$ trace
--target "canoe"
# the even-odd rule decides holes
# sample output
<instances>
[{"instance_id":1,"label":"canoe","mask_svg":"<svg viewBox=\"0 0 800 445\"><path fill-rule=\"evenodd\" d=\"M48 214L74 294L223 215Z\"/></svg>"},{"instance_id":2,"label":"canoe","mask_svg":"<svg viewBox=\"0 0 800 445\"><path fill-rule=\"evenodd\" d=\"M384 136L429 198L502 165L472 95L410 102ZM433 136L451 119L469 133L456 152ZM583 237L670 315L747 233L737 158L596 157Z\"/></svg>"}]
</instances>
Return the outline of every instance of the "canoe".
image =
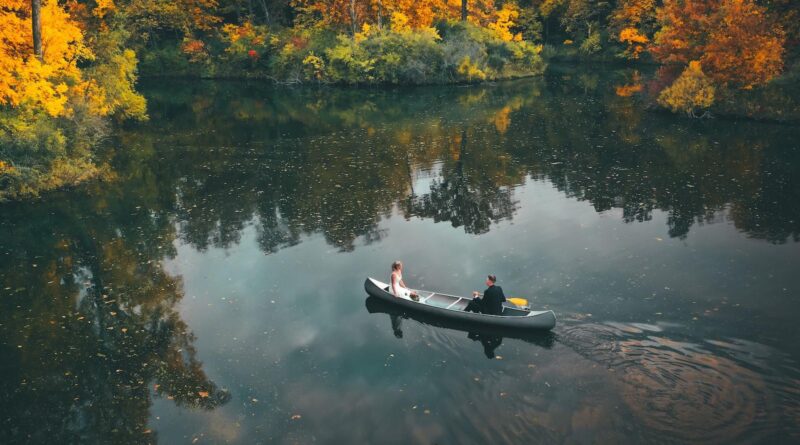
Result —
<instances>
[{"instance_id":1,"label":"canoe","mask_svg":"<svg viewBox=\"0 0 800 445\"><path fill-rule=\"evenodd\" d=\"M367 293L371 296L393 304L404 309L474 325L480 325L497 328L531 330L550 330L556 325L556 318L554 312L550 310L542 311L534 311L516 307L508 303L503 303L503 313L499 315L482 314L463 311L472 298L458 296L423 290L413 290L420 296L419 301L415 301L397 297L388 292L389 285L372 278L367 278L364 285Z\"/></svg>"},{"instance_id":2,"label":"canoe","mask_svg":"<svg viewBox=\"0 0 800 445\"><path fill-rule=\"evenodd\" d=\"M401 320L410 319L420 323L440 328L468 333L471 339L476 334L483 338L492 338L496 337L518 339L548 349L555 344L555 335L552 330L536 329L531 330L502 328L487 326L480 324L472 324L428 314L418 311L408 311L384 300L370 295L365 301L366 310L371 314L386 314L390 317L393 329L402 329Z\"/></svg>"}]
</instances>

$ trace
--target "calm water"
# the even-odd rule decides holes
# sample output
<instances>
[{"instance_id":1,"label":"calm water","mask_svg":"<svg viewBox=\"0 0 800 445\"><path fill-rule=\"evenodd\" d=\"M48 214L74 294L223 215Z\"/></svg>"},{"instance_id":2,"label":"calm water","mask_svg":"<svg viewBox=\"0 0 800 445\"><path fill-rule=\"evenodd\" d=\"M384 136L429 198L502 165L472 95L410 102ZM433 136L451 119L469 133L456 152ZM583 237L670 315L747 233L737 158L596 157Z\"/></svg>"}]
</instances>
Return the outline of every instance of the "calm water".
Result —
<instances>
[{"instance_id":1,"label":"calm water","mask_svg":"<svg viewBox=\"0 0 800 445\"><path fill-rule=\"evenodd\" d=\"M800 138L799 127L725 120L693 121L646 111L632 71L552 69L545 78L482 86L381 90L314 89L279 90L255 84L183 82L146 84L151 121L115 132L108 145L122 149L103 158L115 175L111 180L30 203L0 206L0 443L642 443L796 443L800 438ZM409 285L464 294L481 287L486 273L496 273L508 295L528 296L535 307L555 310L560 322L551 335L505 338L470 333L403 316L367 300L362 284L367 275L386 279L394 259L404 259Z\"/></svg>"}]
</instances>

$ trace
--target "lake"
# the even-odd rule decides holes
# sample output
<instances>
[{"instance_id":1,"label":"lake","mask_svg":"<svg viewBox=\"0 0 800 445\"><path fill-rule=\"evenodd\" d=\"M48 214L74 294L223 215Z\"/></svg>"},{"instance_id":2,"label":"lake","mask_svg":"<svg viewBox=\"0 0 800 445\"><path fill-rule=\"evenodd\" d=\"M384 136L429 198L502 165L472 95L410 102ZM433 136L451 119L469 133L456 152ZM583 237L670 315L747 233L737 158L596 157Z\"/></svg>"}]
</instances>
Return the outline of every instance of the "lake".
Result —
<instances>
[{"instance_id":1,"label":"lake","mask_svg":"<svg viewBox=\"0 0 800 445\"><path fill-rule=\"evenodd\" d=\"M0 437L4 443L674 443L797 443L800 429L800 126L722 119L693 120L649 110L647 74L612 67L575 69L553 66L544 77L473 86L367 89L322 87L278 88L260 83L150 80L141 86L148 100L150 121L110 131L100 161L108 165L108 179L34 201L0 206ZM528 297L535 309L554 309L559 321L553 333L505 338L439 326L368 301L362 284L368 275L386 281L396 258L405 261L404 279L410 286L464 295L484 288L485 275L495 273L507 295Z\"/></svg>"}]
</instances>

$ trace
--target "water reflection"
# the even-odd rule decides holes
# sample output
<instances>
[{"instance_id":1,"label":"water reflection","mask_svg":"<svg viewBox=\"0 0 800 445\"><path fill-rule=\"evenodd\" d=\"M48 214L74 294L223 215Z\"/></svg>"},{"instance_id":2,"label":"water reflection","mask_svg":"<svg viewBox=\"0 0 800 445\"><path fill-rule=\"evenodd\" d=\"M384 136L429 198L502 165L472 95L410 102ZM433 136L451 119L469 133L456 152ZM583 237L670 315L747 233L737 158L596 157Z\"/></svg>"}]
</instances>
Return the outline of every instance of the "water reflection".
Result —
<instances>
[{"instance_id":1,"label":"water reflection","mask_svg":"<svg viewBox=\"0 0 800 445\"><path fill-rule=\"evenodd\" d=\"M397 418L391 437L446 442L603 441L692 439L768 441L796 433L800 412L796 364L763 345L697 332L676 333L658 325L584 323L545 336L517 338L513 333L482 332L474 327L436 329L405 323L406 315L368 306L367 310L389 314L389 326L374 327L351 283L360 285L366 267L390 262L389 252L425 252L426 285L461 283L478 261L507 269L507 282L559 310L589 310L640 321L665 308L662 319L683 320L694 318L711 332L744 330L793 351L794 276L787 271L796 255L788 248L728 239L662 255L633 233L652 218L666 223L655 236L690 237L700 224L731 224L748 237L776 244L800 241L800 157L798 128L745 122L689 122L642 111L637 94L617 94L616 86L638 88L628 73L574 73L554 71L546 79L481 86L403 90L276 90L260 85L191 82L149 87L151 122L121 130L105 158L116 178L36 202L0 206L0 436L10 442L156 442L147 424L155 398L188 409L165 416L159 432L185 438L201 429L204 417L186 412L211 408L229 432L243 418L241 431L216 437L379 442L387 437L371 426ZM598 224L572 244L563 233L580 224L585 212L619 218L629 226ZM476 410L487 417L503 411L508 417L490 425L465 423L462 431L448 431L441 425L475 417ZM240 385L246 405L227 402L231 396L214 381ZM432 416L413 411L418 393L428 395ZM392 349L405 363L387 371L380 360ZM626 239L624 247L592 242L592 238ZM687 279L678 293L665 288L675 276ZM369 420L345 431L355 414ZM532 210L522 205L559 197ZM309 278L275 289L305 272ZM587 256L587 246L610 253ZM236 278L235 285L219 276L220 270ZM559 216L576 224L561 230ZM240 291L220 309L219 299ZM726 230L703 232L728 238Z\"/></svg>"},{"instance_id":2,"label":"water reflection","mask_svg":"<svg viewBox=\"0 0 800 445\"><path fill-rule=\"evenodd\" d=\"M160 259L173 253L173 226L140 208L113 201L96 202L79 199L71 202L58 202L37 206L35 211L8 208L9 221L26 222L15 224L6 221L0 233L0 285L3 291L0 314L0 434L7 443L152 443L158 438L148 427L152 397L167 398L180 407L210 410L228 401L229 395L208 378L197 355L192 332L176 311L176 304L184 297L181 280L164 272Z\"/></svg>"},{"instance_id":3,"label":"water reflection","mask_svg":"<svg viewBox=\"0 0 800 445\"><path fill-rule=\"evenodd\" d=\"M497 357L496 351L502 344L504 338L519 339L549 350L553 345L556 336L550 332L528 332L517 330L506 330L486 327L479 324L472 324L449 320L423 313L407 312L391 304L369 296L365 301L367 311L372 314L379 313L388 314L390 319L390 326L395 337L403 339L403 320L410 319L420 323L446 329L467 332L467 338L481 345L486 358L493 359Z\"/></svg>"},{"instance_id":4,"label":"water reflection","mask_svg":"<svg viewBox=\"0 0 800 445\"><path fill-rule=\"evenodd\" d=\"M576 76L556 71L546 79L479 87L382 91L329 89L315 90L275 90L262 86L224 83L170 85L168 90L149 87L152 123L121 133L118 143L131 151L110 160L125 182L147 182L147 193L160 194L152 211L178 220L180 239L199 248L232 246L249 225L257 227L261 249L268 254L300 242L304 235L321 233L331 245L348 252L360 242L368 244L386 237L377 227L397 205L406 218L431 218L475 234L487 233L496 222L513 218L519 204L514 197L515 188L532 180L546 180L569 197L590 202L598 213L619 208L624 222L650 221L656 209L668 213L667 236L684 238L694 225L730 221L749 236L775 243L800 240L800 210L795 204L800 186L800 153L797 127L745 122L690 122L643 111L636 95L616 94L615 85L643 82L644 74L611 73Z\"/></svg>"},{"instance_id":5,"label":"water reflection","mask_svg":"<svg viewBox=\"0 0 800 445\"><path fill-rule=\"evenodd\" d=\"M650 430L683 440L723 443L746 439L755 442L770 442L783 425L790 424L798 408L798 401L783 378L777 378L771 367L780 366L782 374L798 376L798 369L782 353L755 343L733 339L726 341L709 340L702 344L681 338L676 327L634 323L587 323L567 327L559 332L558 340L593 361L600 363L613 373L618 391L631 413Z\"/></svg>"}]
</instances>

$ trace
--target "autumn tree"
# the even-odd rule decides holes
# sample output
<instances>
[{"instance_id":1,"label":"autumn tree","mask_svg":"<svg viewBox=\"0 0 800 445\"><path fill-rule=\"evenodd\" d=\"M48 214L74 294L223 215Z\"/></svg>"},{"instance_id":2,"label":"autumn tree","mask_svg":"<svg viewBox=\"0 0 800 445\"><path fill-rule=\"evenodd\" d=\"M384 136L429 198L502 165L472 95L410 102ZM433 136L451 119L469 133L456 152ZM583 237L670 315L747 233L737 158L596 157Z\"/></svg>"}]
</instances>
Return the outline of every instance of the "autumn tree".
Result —
<instances>
[{"instance_id":1,"label":"autumn tree","mask_svg":"<svg viewBox=\"0 0 800 445\"><path fill-rule=\"evenodd\" d=\"M89 60L94 56L85 43L79 26L55 0L45 1L41 6L41 15L47 25L35 39L32 12L32 3L24 0L8 0L0 9L0 105L5 105L46 111L51 117L69 114L67 102L71 94L83 81L78 63L82 60ZM38 51L33 40L38 40Z\"/></svg>"},{"instance_id":2,"label":"autumn tree","mask_svg":"<svg viewBox=\"0 0 800 445\"><path fill-rule=\"evenodd\" d=\"M181 37L197 32L205 32L214 30L221 20L217 14L218 4L217 0L121 0L116 3L116 8L123 12L126 30L130 31L133 38L139 42L146 42L153 39L173 38L177 35Z\"/></svg>"},{"instance_id":3,"label":"autumn tree","mask_svg":"<svg viewBox=\"0 0 800 445\"><path fill-rule=\"evenodd\" d=\"M768 82L782 71L785 36L783 31L766 9L749 0L684 0L666 2L659 12L658 18L661 29L655 36L650 52L659 62L685 64L694 60L700 61L704 72L720 84L747 89Z\"/></svg>"},{"instance_id":4,"label":"autumn tree","mask_svg":"<svg viewBox=\"0 0 800 445\"><path fill-rule=\"evenodd\" d=\"M312 22L324 25L347 28L354 34L359 31L364 23L382 26L388 24L393 14L399 13L407 17L409 26L413 28L423 28L430 27L436 20L445 20L458 18L466 4L459 0L396 0L392 1L380 0L293 0L291 4L296 10L300 16L300 21L305 23ZM487 23L494 19L495 6L493 0L482 0L473 2L467 19L474 22Z\"/></svg>"},{"instance_id":5,"label":"autumn tree","mask_svg":"<svg viewBox=\"0 0 800 445\"><path fill-rule=\"evenodd\" d=\"M655 31L656 23L656 0L621 0L618 4L616 9L611 13L609 27L612 34L616 36L618 40L627 46L626 56L636 60L645 49Z\"/></svg>"}]
</instances>

